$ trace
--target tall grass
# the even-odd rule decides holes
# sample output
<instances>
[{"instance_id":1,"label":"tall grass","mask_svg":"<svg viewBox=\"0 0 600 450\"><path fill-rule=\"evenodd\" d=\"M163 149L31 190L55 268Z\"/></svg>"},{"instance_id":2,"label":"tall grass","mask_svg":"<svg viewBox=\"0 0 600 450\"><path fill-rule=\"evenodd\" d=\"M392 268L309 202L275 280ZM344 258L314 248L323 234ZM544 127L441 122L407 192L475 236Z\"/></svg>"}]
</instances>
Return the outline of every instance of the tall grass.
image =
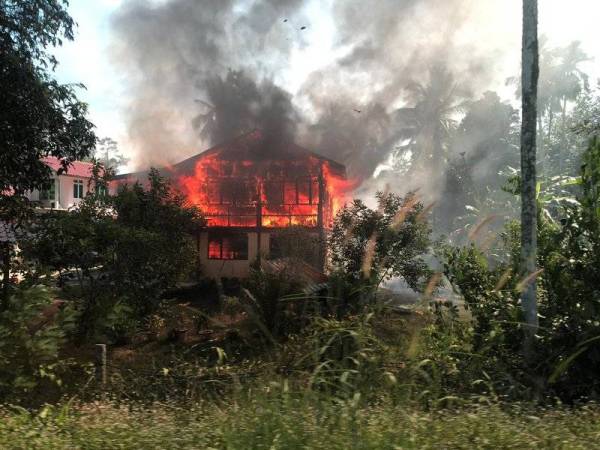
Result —
<instances>
[{"instance_id":1,"label":"tall grass","mask_svg":"<svg viewBox=\"0 0 600 450\"><path fill-rule=\"evenodd\" d=\"M152 408L119 407L98 403L77 407L48 407L33 415L21 410L0 410L0 447L7 449L27 448L50 449L76 448L93 449L129 448L134 449L170 448L277 449L318 449L505 448L550 448L583 449L596 448L600 431L600 410L590 406L577 410L560 409L551 411L530 409L514 404L508 410L497 406L479 406L456 410L425 412L394 406L385 400L366 406L356 399L335 402L308 395L297 395L273 384L261 390L226 402L199 403L194 409L184 409L172 404L155 404Z\"/></svg>"}]
</instances>

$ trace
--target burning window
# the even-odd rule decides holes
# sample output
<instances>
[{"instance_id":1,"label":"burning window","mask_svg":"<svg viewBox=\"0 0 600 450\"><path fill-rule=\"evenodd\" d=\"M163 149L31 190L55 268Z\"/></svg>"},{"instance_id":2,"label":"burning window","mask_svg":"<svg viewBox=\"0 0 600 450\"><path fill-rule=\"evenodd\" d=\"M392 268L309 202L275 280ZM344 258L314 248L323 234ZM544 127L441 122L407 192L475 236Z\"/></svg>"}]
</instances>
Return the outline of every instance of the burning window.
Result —
<instances>
[{"instance_id":1,"label":"burning window","mask_svg":"<svg viewBox=\"0 0 600 450\"><path fill-rule=\"evenodd\" d=\"M284 184L284 204L295 204L297 203L297 199L296 184L294 181L285 181Z\"/></svg>"},{"instance_id":2,"label":"burning window","mask_svg":"<svg viewBox=\"0 0 600 450\"><path fill-rule=\"evenodd\" d=\"M310 178L301 178L297 180L297 203L305 205L307 204L311 204L310 182Z\"/></svg>"},{"instance_id":3,"label":"burning window","mask_svg":"<svg viewBox=\"0 0 600 450\"><path fill-rule=\"evenodd\" d=\"M283 184L283 204L288 205L308 205L312 204L314 205L318 204L319 200L318 182L308 177L301 177L294 180L286 180Z\"/></svg>"},{"instance_id":4,"label":"burning window","mask_svg":"<svg viewBox=\"0 0 600 450\"><path fill-rule=\"evenodd\" d=\"M208 259L233 260L248 260L248 236L244 233L209 233L208 238Z\"/></svg>"},{"instance_id":5,"label":"burning window","mask_svg":"<svg viewBox=\"0 0 600 450\"><path fill-rule=\"evenodd\" d=\"M284 204L283 183L280 181L268 181L265 185L265 199L267 205L280 205Z\"/></svg>"}]
</instances>

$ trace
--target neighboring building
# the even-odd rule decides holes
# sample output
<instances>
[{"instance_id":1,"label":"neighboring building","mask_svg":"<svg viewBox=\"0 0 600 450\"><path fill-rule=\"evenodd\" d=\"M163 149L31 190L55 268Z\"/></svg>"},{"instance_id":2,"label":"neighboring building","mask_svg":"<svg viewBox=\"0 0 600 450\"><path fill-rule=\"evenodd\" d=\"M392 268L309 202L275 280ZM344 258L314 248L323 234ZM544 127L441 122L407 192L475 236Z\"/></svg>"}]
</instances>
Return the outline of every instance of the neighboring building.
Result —
<instances>
[{"instance_id":1,"label":"neighboring building","mask_svg":"<svg viewBox=\"0 0 600 450\"><path fill-rule=\"evenodd\" d=\"M198 246L204 274L211 277L244 277L248 275L251 263L262 257L285 257L278 250L286 246L280 241L289 237L280 231L292 226L305 230L307 237L316 237L315 241L323 243L336 211L341 206L345 179L345 169L342 165L292 143L278 144L269 141L257 130L216 146L170 167L161 169L161 175L168 177L187 197L190 203L197 205L206 215L207 226L198 232ZM147 171L116 176L116 185L146 181ZM324 268L325 246L319 245L309 262L320 271Z\"/></svg>"},{"instance_id":2,"label":"neighboring building","mask_svg":"<svg viewBox=\"0 0 600 450\"><path fill-rule=\"evenodd\" d=\"M47 157L42 159L45 164L52 169L52 177L49 186L41 191L35 190L29 193L28 197L30 201L38 202L42 208L60 209L65 210L77 205L93 187L92 184L92 174L93 164L87 162L75 161L68 166L67 170L59 175L58 172L62 167L61 162L58 158L52 157Z\"/></svg>"}]
</instances>

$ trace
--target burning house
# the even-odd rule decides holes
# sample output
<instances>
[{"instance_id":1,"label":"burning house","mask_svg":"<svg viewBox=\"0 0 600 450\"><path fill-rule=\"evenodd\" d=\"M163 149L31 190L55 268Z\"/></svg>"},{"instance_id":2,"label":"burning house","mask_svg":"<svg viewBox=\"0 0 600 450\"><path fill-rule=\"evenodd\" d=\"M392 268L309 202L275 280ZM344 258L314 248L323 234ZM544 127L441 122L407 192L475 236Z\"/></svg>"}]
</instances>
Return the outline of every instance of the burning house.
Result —
<instances>
[{"instance_id":1,"label":"burning house","mask_svg":"<svg viewBox=\"0 0 600 450\"><path fill-rule=\"evenodd\" d=\"M248 275L250 264L260 258L280 257L284 242L288 235L281 231L294 227L322 243L338 209L342 207L348 187L344 166L290 142L267 139L261 131L254 131L217 146L162 170L160 174L170 178L174 185L184 193L191 204L198 206L204 212L207 222L198 235L198 246L204 274L211 277L244 277ZM321 243L310 263L317 269L324 269L325 249ZM129 174L116 177L118 183L140 180L143 174Z\"/></svg>"}]
</instances>

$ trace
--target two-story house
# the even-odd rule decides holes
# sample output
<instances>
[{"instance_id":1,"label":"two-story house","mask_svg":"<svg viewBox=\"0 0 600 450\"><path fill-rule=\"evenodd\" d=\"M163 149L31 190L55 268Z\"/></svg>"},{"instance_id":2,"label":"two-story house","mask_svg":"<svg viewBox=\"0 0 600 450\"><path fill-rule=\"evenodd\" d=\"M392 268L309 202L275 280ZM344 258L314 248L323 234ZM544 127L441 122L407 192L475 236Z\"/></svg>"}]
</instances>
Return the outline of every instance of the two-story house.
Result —
<instances>
[{"instance_id":1,"label":"two-story house","mask_svg":"<svg viewBox=\"0 0 600 450\"><path fill-rule=\"evenodd\" d=\"M176 164L159 169L161 174L166 177L187 197L190 204L198 206L206 216L207 224L198 234L198 246L200 262L206 275L215 278L248 276L251 263L262 255L269 257L284 256L280 250L288 236L280 231L294 227L301 228L320 244L310 259L316 269L322 270L325 262L324 238L332 224L335 214L343 204L347 188L345 166L290 142L278 142L274 144L259 131L255 130L211 148ZM113 190L121 185L147 181L147 171L115 176ZM311 247L311 242L306 241L307 247Z\"/></svg>"}]
</instances>

